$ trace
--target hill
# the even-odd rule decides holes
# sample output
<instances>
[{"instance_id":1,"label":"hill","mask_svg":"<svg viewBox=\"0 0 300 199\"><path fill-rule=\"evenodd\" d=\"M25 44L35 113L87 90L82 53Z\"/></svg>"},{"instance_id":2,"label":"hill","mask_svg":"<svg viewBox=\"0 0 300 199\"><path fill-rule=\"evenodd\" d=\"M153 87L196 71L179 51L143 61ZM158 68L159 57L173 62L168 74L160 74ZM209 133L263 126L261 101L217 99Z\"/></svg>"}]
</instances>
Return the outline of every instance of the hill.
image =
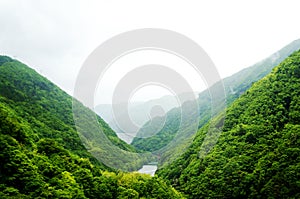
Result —
<instances>
[{"instance_id":1,"label":"hill","mask_svg":"<svg viewBox=\"0 0 300 199\"><path fill-rule=\"evenodd\" d=\"M226 111L226 118L222 133L213 149L208 154L205 150L209 145L214 144L214 134L206 135L208 124L199 130L187 152L174 162L168 166L159 170L158 174L168 180L179 190L187 194L189 198L299 198L300 182L300 151L299 147L300 139L300 51L297 51L273 69L272 73L256 83L229 107ZM210 121L217 131L222 114Z\"/></svg>"},{"instance_id":2,"label":"hill","mask_svg":"<svg viewBox=\"0 0 300 199\"><path fill-rule=\"evenodd\" d=\"M263 60L257 63L252 66L242 70L231 76L224 79L208 89L199 94L198 101L199 111L197 112L191 110L189 114L191 119L188 121L193 121L193 119L199 117L199 128L200 128L209 121L211 117L215 116L221 112L224 108L224 101L226 101L227 106L228 106L248 89L255 82L259 80L269 73L270 73L273 68L285 59L296 50L300 49L300 40L295 40L280 50ZM141 150L153 152L161 155L159 162L161 167L174 160L182 153L183 149L191 144L194 134L192 134L185 128L178 131L178 118L180 118L180 108L176 108L168 112L165 117L157 118L153 122L149 121L139 130L138 134L151 134L156 127L155 124L160 124L164 121L166 121L164 126L158 133L153 136L150 136L146 138L134 138L131 144L138 149ZM212 100L210 92L218 91L220 84L224 84L225 95L220 95L217 102L213 102L217 105L213 111L213 113L211 104ZM184 138L178 145L179 146L166 147L177 134L182 134ZM185 124L185 126L194 125L190 122L189 124ZM193 136L184 136L186 134L189 134Z\"/></svg>"},{"instance_id":3,"label":"hill","mask_svg":"<svg viewBox=\"0 0 300 199\"><path fill-rule=\"evenodd\" d=\"M107 198L146 197L155 198L163 196L169 198L178 198L182 197L175 190L156 177L134 173L117 172L103 164L93 157L83 144L73 120L72 103L72 98L52 83L25 65L6 56L0 56L0 163L0 198ZM117 136L101 118L96 116L103 132L114 145L126 152L137 152L133 148L121 140ZM95 114L78 102L79 111L82 115ZM135 162L134 165L124 165L128 170L138 168L142 162ZM109 151L104 151L98 155L108 154L109 159ZM90 128L91 134L96 133ZM98 150L92 148L89 150Z\"/></svg>"}]
</instances>

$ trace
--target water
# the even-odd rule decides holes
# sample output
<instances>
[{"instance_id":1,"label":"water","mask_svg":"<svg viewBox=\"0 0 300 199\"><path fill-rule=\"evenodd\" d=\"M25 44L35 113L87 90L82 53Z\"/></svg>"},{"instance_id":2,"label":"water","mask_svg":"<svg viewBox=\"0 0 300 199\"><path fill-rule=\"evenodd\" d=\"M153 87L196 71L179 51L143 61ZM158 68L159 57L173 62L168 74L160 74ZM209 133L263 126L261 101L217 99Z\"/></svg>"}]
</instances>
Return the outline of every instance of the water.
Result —
<instances>
[{"instance_id":1,"label":"water","mask_svg":"<svg viewBox=\"0 0 300 199\"><path fill-rule=\"evenodd\" d=\"M138 172L146 174L151 174L149 175L154 176L155 172L157 169L157 165L143 165L143 167L139 170L138 171Z\"/></svg>"}]
</instances>

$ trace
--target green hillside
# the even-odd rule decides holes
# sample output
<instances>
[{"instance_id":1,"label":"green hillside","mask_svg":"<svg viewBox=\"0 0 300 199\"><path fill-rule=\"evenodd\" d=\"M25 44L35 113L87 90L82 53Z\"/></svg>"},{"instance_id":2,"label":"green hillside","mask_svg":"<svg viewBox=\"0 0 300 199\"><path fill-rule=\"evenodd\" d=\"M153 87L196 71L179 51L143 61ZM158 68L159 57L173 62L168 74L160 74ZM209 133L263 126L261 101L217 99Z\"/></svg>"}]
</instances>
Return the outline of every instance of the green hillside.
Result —
<instances>
[{"instance_id":1,"label":"green hillside","mask_svg":"<svg viewBox=\"0 0 300 199\"><path fill-rule=\"evenodd\" d=\"M126 173L114 171L96 160L86 149L82 143L73 121L72 104L72 98L52 83L22 63L5 56L0 56L0 163L0 198L136 198L140 197L149 198L178 198L182 197L175 190L156 177L134 173ZM114 145L128 152L135 152L134 148L117 138L117 136L101 118L97 117L104 133ZM88 109L80 104L80 113L85 114L94 114ZM123 165L129 170L139 167L142 162L135 162L134 165Z\"/></svg>"},{"instance_id":2,"label":"green hillside","mask_svg":"<svg viewBox=\"0 0 300 199\"><path fill-rule=\"evenodd\" d=\"M216 115L224 109L223 103L225 100L228 106L249 88L255 82L259 80L271 72L271 70L295 51L300 49L300 40L295 40L277 52L265 59L231 76L224 79L223 80L225 91L225 96L220 96L215 104L220 104L220 106L215 107L216 109L212 113L211 106L211 101L212 103L210 92L213 92L219 89L220 82L210 88L210 90L206 90L200 93L198 98L199 112L194 112L193 110L189 112L190 118L195 118L199 117L199 129L208 122L212 116ZM165 125L158 133L153 136L145 138L134 138L131 144L138 149L158 153L162 156L159 161L161 167L176 159L192 141L193 137L181 136L186 138L180 142L178 146L167 148L162 148L172 141L176 134L187 134L186 127L178 132L178 118L180 118L180 108L176 108L167 113L166 118L156 118L154 122L149 121L139 130L138 134L151 135L153 129L156 129L155 124L161 124L162 120L166 120ZM193 125L191 124L186 124L186 126Z\"/></svg>"},{"instance_id":3,"label":"green hillside","mask_svg":"<svg viewBox=\"0 0 300 199\"><path fill-rule=\"evenodd\" d=\"M221 136L211 152L206 155L205 147L213 143L214 134L206 135L208 124L200 129L188 151L170 165L158 171L158 175L170 181L174 187L186 194L190 198L300 198L300 191L300 111L300 51L297 51L273 69L272 73L261 80L257 82L238 99L226 110L226 118ZM222 115L220 115L211 121L211 125L218 129L217 125ZM203 143L205 136L211 137Z\"/></svg>"},{"instance_id":4,"label":"green hillside","mask_svg":"<svg viewBox=\"0 0 300 199\"><path fill-rule=\"evenodd\" d=\"M135 137L133 140L132 145L133 146L140 150L154 152L162 148L171 141L172 141L175 135L174 132L178 131L180 122L180 113L178 108L174 108L166 114L165 118L163 117L156 117L151 121L149 121L139 130L138 135L140 138ZM162 126L164 127L160 130L155 128L159 128L161 124L164 124L169 126ZM149 136L148 132L157 132L157 134L150 136ZM166 121L163 120L166 119Z\"/></svg>"},{"instance_id":5,"label":"green hillside","mask_svg":"<svg viewBox=\"0 0 300 199\"><path fill-rule=\"evenodd\" d=\"M21 63L8 57L1 57L0 80L1 102L17 112L17 114L25 120L31 125L31 129L35 132L38 138L43 138L43 137L55 139L59 143L76 154L86 157L90 157L86 151L79 137L74 124L72 108L72 98L67 94L45 78L41 76L33 70ZM135 151L135 149L118 138L113 130L98 116L97 119L105 134L113 144L127 151ZM82 105L78 101L78 106L82 114L94 114L94 113Z\"/></svg>"}]
</instances>

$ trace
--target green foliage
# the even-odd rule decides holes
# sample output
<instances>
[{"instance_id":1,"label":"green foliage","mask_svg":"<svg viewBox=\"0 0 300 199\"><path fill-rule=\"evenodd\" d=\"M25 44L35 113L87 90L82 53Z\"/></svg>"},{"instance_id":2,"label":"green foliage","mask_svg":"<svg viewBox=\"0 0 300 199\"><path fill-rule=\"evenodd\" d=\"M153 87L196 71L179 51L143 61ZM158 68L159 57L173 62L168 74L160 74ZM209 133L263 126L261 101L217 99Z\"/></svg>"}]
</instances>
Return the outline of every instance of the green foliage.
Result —
<instances>
[{"instance_id":1,"label":"green foliage","mask_svg":"<svg viewBox=\"0 0 300 199\"><path fill-rule=\"evenodd\" d=\"M245 91L251 87L253 83L259 80L271 72L271 70L295 51L300 49L300 40L296 40L291 43L269 57L231 76L224 79L223 80L226 98L224 99L225 96L219 96L214 104L216 105L214 112L211 109L211 92L216 91L215 93L218 94L218 86L222 82L219 82L211 87L210 90L206 90L200 93L198 98L199 112L193 112L193 110L189 111L190 118L195 118L199 116L199 128L203 127L211 118L219 114L224 108L222 105L225 100L228 107L235 100L242 95ZM168 144L173 139L176 134L187 134L187 128L183 128L178 131L178 127L177 118L180 118L180 110L176 108L166 113L166 121L165 125L157 134L145 139L137 138L133 139L132 145L141 150L151 151L152 152L162 148ZM185 141L172 148L164 150L160 155L161 155L159 162L161 167L166 165L180 155L184 148L190 144L191 144L193 137L188 138L185 136ZM145 126L140 129L139 134L150 134L155 128L155 123L148 122ZM299 69L293 69L294 77L300 77L300 73ZM295 119L300 117L300 116L295 113L291 113ZM193 125L191 123L185 125ZM287 102L290 100L286 98ZM294 101L290 103L296 103Z\"/></svg>"},{"instance_id":2,"label":"green foliage","mask_svg":"<svg viewBox=\"0 0 300 199\"><path fill-rule=\"evenodd\" d=\"M81 141L75 127L72 112L72 98L57 87L28 67L7 57L0 56L0 152L0 198L119 198L135 198L139 197L152 198L158 198L162 195L168 198L182 198L182 196L159 178L153 178L147 175L116 172L100 163L86 150ZM116 135L102 119L98 117L99 124L103 127L104 132L113 144L125 150L134 152L135 149L118 139ZM91 113L90 110L81 105L82 114Z\"/></svg>"},{"instance_id":3,"label":"green foliage","mask_svg":"<svg viewBox=\"0 0 300 199\"><path fill-rule=\"evenodd\" d=\"M203 155L202 147L215 142L205 139L208 125L200 129L188 151L170 165L157 171L158 175L170 181L174 187L188 195L191 198L300 198L300 151L299 147L300 141L300 111L299 107L300 101L300 80L299 76L300 64L300 51L294 53L275 68L271 74L257 82L227 109L223 131L216 144L211 152ZM218 123L218 116L210 122L214 125Z\"/></svg>"},{"instance_id":4,"label":"green foliage","mask_svg":"<svg viewBox=\"0 0 300 199\"><path fill-rule=\"evenodd\" d=\"M134 155L136 151L134 148L118 138L114 131L98 116L88 108L83 106L80 102L76 101L77 112L84 118L84 129L89 132L80 131L82 130L75 127L73 115L73 102L71 97L48 80L18 61L5 57L1 57L2 63L0 66L0 101L5 106L12 108L18 116L24 120L33 132L35 138L33 141L37 142L40 138L49 138L53 139L65 148L82 157L90 158L94 164L100 164L97 160L100 156L120 168L130 171L139 169L145 162L151 161L148 156L144 156ZM111 149L107 154L102 151L107 151L104 146L101 146L102 140L99 138L97 129L101 129L104 135L115 148ZM90 125L90 117L96 117L98 124L97 126ZM85 138L90 135L90 141L83 144L81 138ZM92 157L84 148L88 148L90 152L95 152ZM122 158L127 157L128 161L127 163L120 161ZM17 136L27 136L19 131ZM132 151L132 155L128 157L125 154ZM120 157L110 157L116 154ZM121 153L115 152L119 148ZM102 165L103 169L108 167ZM13 123L13 121L8 121L9 123ZM15 117L10 117L14 120Z\"/></svg>"},{"instance_id":5,"label":"green foliage","mask_svg":"<svg viewBox=\"0 0 300 199\"><path fill-rule=\"evenodd\" d=\"M4 64L4 63L13 61L14 60L7 56L0 56L0 65Z\"/></svg>"},{"instance_id":6,"label":"green foliage","mask_svg":"<svg viewBox=\"0 0 300 199\"><path fill-rule=\"evenodd\" d=\"M77 129L83 143L92 155L102 162L111 167L128 171L133 171L139 169L144 164L151 161L151 154L147 153L136 153L136 150L131 146L120 140L116 135L109 127L108 125L103 122L101 123L96 121L95 114L88 109L84 108L80 103L74 101L74 121L76 121Z\"/></svg>"},{"instance_id":7,"label":"green foliage","mask_svg":"<svg viewBox=\"0 0 300 199\"><path fill-rule=\"evenodd\" d=\"M137 135L133 140L131 144L133 146L140 150L153 152L158 150L164 147L173 140L174 137L179 128L180 120L180 114L179 109L174 109L167 113L166 118L164 117L157 117L153 119L153 120L146 123L139 131ZM163 124L165 123L164 127L153 136L150 136L146 134L149 132L155 132L158 130L154 128L160 125L158 124ZM166 119L166 121L163 120Z\"/></svg>"}]
</instances>

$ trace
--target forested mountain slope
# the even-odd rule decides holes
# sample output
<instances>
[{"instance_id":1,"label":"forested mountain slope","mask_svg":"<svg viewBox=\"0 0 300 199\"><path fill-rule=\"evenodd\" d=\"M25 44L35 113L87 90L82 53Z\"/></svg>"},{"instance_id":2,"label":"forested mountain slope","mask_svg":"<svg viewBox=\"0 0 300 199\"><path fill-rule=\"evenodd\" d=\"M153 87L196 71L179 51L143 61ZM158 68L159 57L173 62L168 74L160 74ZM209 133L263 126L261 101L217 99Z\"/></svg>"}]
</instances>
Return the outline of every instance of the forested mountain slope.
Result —
<instances>
[{"instance_id":1,"label":"forested mountain slope","mask_svg":"<svg viewBox=\"0 0 300 199\"><path fill-rule=\"evenodd\" d=\"M72 110L72 98L52 83L22 63L5 56L0 56L0 163L0 198L106 198L147 197L154 198L163 196L169 198L179 198L180 196L175 190L168 186L160 179L141 174L116 172L99 162L86 150L81 141L74 124ZM135 149L118 139L116 135L102 119L98 117L99 124L112 143L126 151L135 152ZM81 105L82 114L91 113L89 109Z\"/></svg>"},{"instance_id":2,"label":"forested mountain slope","mask_svg":"<svg viewBox=\"0 0 300 199\"><path fill-rule=\"evenodd\" d=\"M62 144L65 148L85 157L90 157L86 151L79 137L73 120L72 103L72 98L67 94L45 78L41 76L33 70L21 63L8 57L1 57L0 89L1 102L5 104L17 112L18 115L28 122L31 126L31 128L39 138L45 137L55 139L58 143ZM111 141L115 145L127 151L135 151L134 148L118 138L114 131L98 116L97 119L105 134ZM91 111L79 103L78 102L81 114L91 114Z\"/></svg>"},{"instance_id":3,"label":"forested mountain slope","mask_svg":"<svg viewBox=\"0 0 300 199\"><path fill-rule=\"evenodd\" d=\"M226 98L222 95L218 100L221 105L225 100L228 106L229 105L250 87L255 82L259 80L269 73L270 73L272 69L285 59L296 50L300 49L300 40L295 40L274 54L252 66L245 69L231 76L224 79L223 80ZM135 138L131 144L137 148L137 149L154 152L167 145L173 139L176 134L185 134L185 132L178 131L178 123L180 116L180 108L175 108L167 113L165 118L156 118L151 124L151 120L147 123L139 130L138 134L150 134L155 128L156 130L155 124L161 124L161 120L166 120L165 125L158 133L153 136L145 138ZM190 117L195 118L199 116L199 129L208 122L211 117L216 115L222 110L223 106L217 107L213 114L211 111L211 99L210 92L217 89L219 82L211 88L200 93L198 99L199 111L199 115L195 115L195 112L190 112ZM160 165L166 165L177 157L181 153L182 149L189 145L192 141L192 137L177 147L171 150L157 151L161 154Z\"/></svg>"},{"instance_id":4,"label":"forested mountain slope","mask_svg":"<svg viewBox=\"0 0 300 199\"><path fill-rule=\"evenodd\" d=\"M211 144L210 139L203 143L205 136L211 136L212 139L214 135L206 135L208 124L199 130L192 144L186 153L170 165L158 171L159 176L169 180L177 189L185 193L190 198L300 198L300 191L300 88L300 51L297 51L273 69L272 73L257 82L229 107L226 111L226 117L222 133L212 151L205 156L201 150L201 145L208 146ZM211 121L211 125L215 125L216 129L220 117L218 116Z\"/></svg>"}]
</instances>

